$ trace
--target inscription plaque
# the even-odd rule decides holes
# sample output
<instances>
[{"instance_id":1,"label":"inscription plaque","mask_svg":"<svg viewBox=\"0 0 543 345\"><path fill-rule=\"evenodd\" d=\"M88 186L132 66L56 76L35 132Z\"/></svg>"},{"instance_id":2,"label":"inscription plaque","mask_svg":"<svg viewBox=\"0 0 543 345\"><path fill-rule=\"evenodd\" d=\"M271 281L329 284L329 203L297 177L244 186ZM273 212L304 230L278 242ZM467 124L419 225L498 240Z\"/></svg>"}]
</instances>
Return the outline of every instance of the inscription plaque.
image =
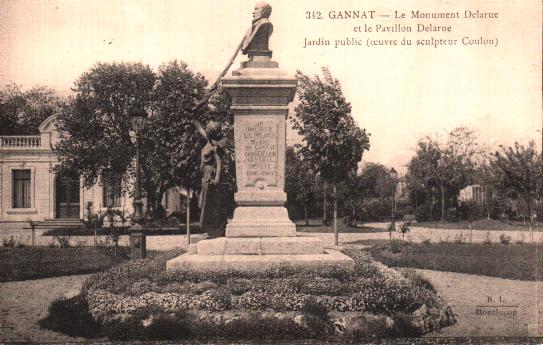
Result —
<instances>
[{"instance_id":1,"label":"inscription plaque","mask_svg":"<svg viewBox=\"0 0 543 345\"><path fill-rule=\"evenodd\" d=\"M245 176L246 186L255 186L259 181L263 181L265 185L272 186L277 186L278 154L277 146L278 138L278 125L276 121L270 120L246 120L244 124L242 131L243 148L245 161Z\"/></svg>"}]
</instances>

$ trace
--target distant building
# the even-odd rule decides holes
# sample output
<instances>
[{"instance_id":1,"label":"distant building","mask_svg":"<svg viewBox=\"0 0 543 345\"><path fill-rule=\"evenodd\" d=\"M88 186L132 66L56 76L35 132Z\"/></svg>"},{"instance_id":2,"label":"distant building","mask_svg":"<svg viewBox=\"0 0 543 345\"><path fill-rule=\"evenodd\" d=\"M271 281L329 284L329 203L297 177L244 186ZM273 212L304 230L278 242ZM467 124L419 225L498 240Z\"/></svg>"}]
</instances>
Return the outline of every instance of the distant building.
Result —
<instances>
[{"instance_id":1,"label":"distant building","mask_svg":"<svg viewBox=\"0 0 543 345\"><path fill-rule=\"evenodd\" d=\"M114 176L99 182L90 188L84 188L79 176L65 175L56 174L53 169L58 163L58 159L53 147L59 140L59 135L55 124L56 116L51 116L44 121L39 128L40 135L10 136L0 136L0 222L19 222L70 219L83 219L85 215L85 205L92 202L94 212L104 211L109 207L123 211L128 215L133 213L132 198L122 193L121 179ZM168 213L181 211L180 194L172 190L164 196L162 203Z\"/></svg>"},{"instance_id":2,"label":"distant building","mask_svg":"<svg viewBox=\"0 0 543 345\"><path fill-rule=\"evenodd\" d=\"M473 201L477 203L479 205L483 205L485 202L484 193L484 189L481 185L475 184L477 185L470 185L461 190L460 189L459 197L459 201L467 202L469 201Z\"/></svg>"},{"instance_id":3,"label":"distant building","mask_svg":"<svg viewBox=\"0 0 543 345\"><path fill-rule=\"evenodd\" d=\"M405 176L398 177L398 181L396 187L396 193L395 197L399 200L404 200L409 198L407 197L409 197L407 184Z\"/></svg>"}]
</instances>

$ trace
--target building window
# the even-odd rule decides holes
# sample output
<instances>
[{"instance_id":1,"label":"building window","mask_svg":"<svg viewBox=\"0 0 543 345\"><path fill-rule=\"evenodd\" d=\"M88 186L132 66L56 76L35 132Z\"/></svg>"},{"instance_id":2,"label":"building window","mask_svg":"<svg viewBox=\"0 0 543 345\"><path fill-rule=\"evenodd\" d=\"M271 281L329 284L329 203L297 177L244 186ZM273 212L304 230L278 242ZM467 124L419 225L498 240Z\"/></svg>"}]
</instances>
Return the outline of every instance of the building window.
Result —
<instances>
[{"instance_id":1,"label":"building window","mask_svg":"<svg viewBox=\"0 0 543 345\"><path fill-rule=\"evenodd\" d=\"M27 169L23 170L12 170L13 188L12 198L13 202L13 208L31 208L31 170Z\"/></svg>"},{"instance_id":2,"label":"building window","mask_svg":"<svg viewBox=\"0 0 543 345\"><path fill-rule=\"evenodd\" d=\"M103 205L106 207L121 207L121 199L122 195L121 188L121 179L119 175L111 172L105 172L103 178Z\"/></svg>"}]
</instances>

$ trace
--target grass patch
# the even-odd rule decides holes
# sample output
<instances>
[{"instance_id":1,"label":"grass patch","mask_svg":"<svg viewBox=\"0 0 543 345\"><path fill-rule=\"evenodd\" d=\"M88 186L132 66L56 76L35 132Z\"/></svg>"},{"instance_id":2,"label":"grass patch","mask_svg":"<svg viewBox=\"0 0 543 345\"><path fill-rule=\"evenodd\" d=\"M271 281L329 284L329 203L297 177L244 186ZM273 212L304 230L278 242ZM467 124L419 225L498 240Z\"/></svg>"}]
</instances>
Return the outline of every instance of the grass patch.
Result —
<instances>
[{"instance_id":1,"label":"grass patch","mask_svg":"<svg viewBox=\"0 0 543 345\"><path fill-rule=\"evenodd\" d=\"M69 275L92 273L104 270L122 261L128 259L129 248L125 247L118 247L117 252L117 258L114 257L114 247L73 247L67 248L51 247L34 247L12 248L0 247L0 282L15 281Z\"/></svg>"},{"instance_id":2,"label":"grass patch","mask_svg":"<svg viewBox=\"0 0 543 345\"><path fill-rule=\"evenodd\" d=\"M519 221L504 221L489 219L491 220L483 219L474 221L470 224L473 230L500 231L529 231L529 225ZM469 229L469 221L447 222L442 223L438 221L434 221L432 222L418 222L413 226L420 227L442 229L460 229L464 230ZM543 231L543 225L539 223L533 227L533 231Z\"/></svg>"},{"instance_id":3,"label":"grass patch","mask_svg":"<svg viewBox=\"0 0 543 345\"><path fill-rule=\"evenodd\" d=\"M511 279L533 281L543 281L543 244L511 244L507 245L495 244L490 245L486 244L432 243L411 244L407 242L393 241L386 244L379 244L369 249L373 257L387 266L437 270Z\"/></svg>"},{"instance_id":4,"label":"grass patch","mask_svg":"<svg viewBox=\"0 0 543 345\"><path fill-rule=\"evenodd\" d=\"M320 220L316 221L312 219L307 226L304 221L296 221L296 228L297 232L322 233L333 233L333 226L331 225L327 226L322 224ZM388 230L383 228L371 227L366 226L356 227L349 227L344 223L341 217L338 221L338 233L370 233L387 232Z\"/></svg>"},{"instance_id":5,"label":"grass patch","mask_svg":"<svg viewBox=\"0 0 543 345\"><path fill-rule=\"evenodd\" d=\"M70 228L57 228L44 231L42 236L94 236L94 229L90 229L83 226L80 227ZM145 229L145 234L148 236L171 235L181 235L186 234L186 225L182 225L179 227L172 227L150 228ZM109 227L96 228L97 235L102 236L106 235L111 235L112 231ZM199 224L191 224L190 230L191 234L199 234L203 233L200 228ZM122 228L119 227L114 229L118 232L119 235L127 235L131 232L129 227Z\"/></svg>"}]
</instances>

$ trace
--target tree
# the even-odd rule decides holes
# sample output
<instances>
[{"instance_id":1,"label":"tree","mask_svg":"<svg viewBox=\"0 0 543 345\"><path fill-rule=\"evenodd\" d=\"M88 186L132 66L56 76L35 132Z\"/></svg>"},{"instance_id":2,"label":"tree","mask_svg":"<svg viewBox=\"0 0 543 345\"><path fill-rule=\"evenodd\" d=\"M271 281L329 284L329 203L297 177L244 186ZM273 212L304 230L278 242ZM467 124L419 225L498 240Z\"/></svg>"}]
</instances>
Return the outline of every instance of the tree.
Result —
<instances>
[{"instance_id":1,"label":"tree","mask_svg":"<svg viewBox=\"0 0 543 345\"><path fill-rule=\"evenodd\" d=\"M477 137L474 131L466 127L458 127L449 132L446 140L442 141L437 138L428 136L419 141L416 153L408 165L408 178L409 188L416 190L421 188L426 191L426 195L431 197L430 211L433 208L436 189L440 199L441 211L440 221L444 223L446 199L453 199L452 204L456 204L456 199L460 190L468 184L474 174L476 163L476 159L483 151L476 141Z\"/></svg>"},{"instance_id":2,"label":"tree","mask_svg":"<svg viewBox=\"0 0 543 345\"><path fill-rule=\"evenodd\" d=\"M141 108L148 112L151 106L153 95L153 89L156 77L150 68L141 64L119 63L108 64L98 63L76 80L74 89L76 95L72 102L58 115L57 124L61 140L56 147L60 163L56 170L66 169L79 174L82 178L86 186L91 186L110 171L128 181L133 173L133 159L135 152L135 147L130 135L130 121L129 112L133 109ZM146 134L149 123L141 132Z\"/></svg>"},{"instance_id":3,"label":"tree","mask_svg":"<svg viewBox=\"0 0 543 345\"><path fill-rule=\"evenodd\" d=\"M487 219L491 219L491 214L495 206L497 200L495 200L497 195L495 195L498 190L498 182L491 166L487 159L485 159L489 157L485 157L477 166L473 178L472 183L480 185L483 191L483 204Z\"/></svg>"},{"instance_id":4,"label":"tree","mask_svg":"<svg viewBox=\"0 0 543 345\"><path fill-rule=\"evenodd\" d=\"M312 200L315 182L315 176L307 161L304 161L299 152L293 147L287 147L286 154L285 190L288 196L288 201L293 201L294 205L303 204L305 225L308 225L308 205Z\"/></svg>"},{"instance_id":5,"label":"tree","mask_svg":"<svg viewBox=\"0 0 543 345\"><path fill-rule=\"evenodd\" d=\"M161 65L158 69L156 83L154 90L154 117L149 123L149 129L143 141L145 149L143 154L144 162L144 179L148 185L148 197L157 208L164 194L168 189L178 186L183 187L190 196L190 190L198 189L200 178L200 137L189 121L200 114L196 114L192 111L198 100L204 95L207 83L202 75L193 73L185 63L174 61L168 64Z\"/></svg>"},{"instance_id":6,"label":"tree","mask_svg":"<svg viewBox=\"0 0 543 345\"><path fill-rule=\"evenodd\" d=\"M339 81L333 78L328 69L323 67L324 81L317 76L313 78L306 76L299 71L297 72L299 104L296 108L296 117L292 118L294 128L302 138L301 153L320 176L322 181L332 185L334 197L334 223L335 243L338 244L337 221L337 184L346 180L351 172L355 171L364 151L369 149L369 139L364 129L358 127L351 115L351 106L343 95Z\"/></svg>"},{"instance_id":7,"label":"tree","mask_svg":"<svg viewBox=\"0 0 543 345\"><path fill-rule=\"evenodd\" d=\"M26 91L22 91L20 87L14 84L9 84L0 90L0 134L5 135L21 135L38 134L40 125L45 119L59 111L61 107L62 101L53 90L43 86L36 86Z\"/></svg>"},{"instance_id":8,"label":"tree","mask_svg":"<svg viewBox=\"0 0 543 345\"><path fill-rule=\"evenodd\" d=\"M537 154L533 140L527 147L516 143L511 147L506 148L500 145L502 151L496 151L491 162L491 166L493 171L496 176L498 184L503 192L507 194L515 193L525 204L530 218L530 225L534 222L532 217L534 208L535 201L541 198L543 193L543 178L541 170L542 161L541 156Z\"/></svg>"},{"instance_id":9,"label":"tree","mask_svg":"<svg viewBox=\"0 0 543 345\"><path fill-rule=\"evenodd\" d=\"M56 147L61 163L58 169L67 169L79 173L87 186L91 186L108 171L113 171L122 176L125 182L133 180L135 169L134 163L135 145L131 137L129 113L135 109L144 111L149 115L141 134L141 150L142 184L147 201L147 211L152 214L159 209L162 197L167 189L178 186L190 189L199 187L200 138L189 120L196 118L203 120L209 108L204 107L201 113L196 113L192 110L205 93L207 83L202 75L192 72L185 63L175 61L159 67L156 74L149 66L138 63L99 63L85 73L77 80L75 88L76 96L69 106L59 115L58 125L62 140Z\"/></svg>"},{"instance_id":10,"label":"tree","mask_svg":"<svg viewBox=\"0 0 543 345\"><path fill-rule=\"evenodd\" d=\"M366 163L363 168L360 175L356 177L360 180L358 190L360 195L366 198L390 198L392 193L394 182L391 178L389 171L391 171L381 164L375 163Z\"/></svg>"}]
</instances>

